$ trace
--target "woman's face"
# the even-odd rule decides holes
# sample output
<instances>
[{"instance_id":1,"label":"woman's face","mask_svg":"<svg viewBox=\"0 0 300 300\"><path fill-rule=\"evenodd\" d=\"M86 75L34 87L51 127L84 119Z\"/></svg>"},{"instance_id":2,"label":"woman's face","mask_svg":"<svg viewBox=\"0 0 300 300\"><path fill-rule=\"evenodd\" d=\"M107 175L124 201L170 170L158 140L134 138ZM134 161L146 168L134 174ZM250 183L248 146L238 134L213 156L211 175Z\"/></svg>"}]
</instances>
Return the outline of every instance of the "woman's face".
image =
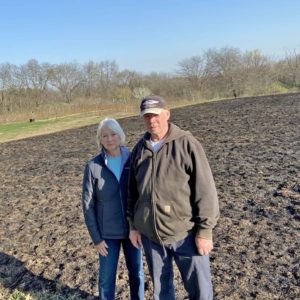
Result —
<instances>
[{"instance_id":1,"label":"woman's face","mask_svg":"<svg viewBox=\"0 0 300 300\"><path fill-rule=\"evenodd\" d=\"M105 126L102 128L101 135L101 143L102 145L108 153L109 154L115 154L116 151L119 151L120 146L121 142L120 136L115 132L108 127L109 126Z\"/></svg>"}]
</instances>

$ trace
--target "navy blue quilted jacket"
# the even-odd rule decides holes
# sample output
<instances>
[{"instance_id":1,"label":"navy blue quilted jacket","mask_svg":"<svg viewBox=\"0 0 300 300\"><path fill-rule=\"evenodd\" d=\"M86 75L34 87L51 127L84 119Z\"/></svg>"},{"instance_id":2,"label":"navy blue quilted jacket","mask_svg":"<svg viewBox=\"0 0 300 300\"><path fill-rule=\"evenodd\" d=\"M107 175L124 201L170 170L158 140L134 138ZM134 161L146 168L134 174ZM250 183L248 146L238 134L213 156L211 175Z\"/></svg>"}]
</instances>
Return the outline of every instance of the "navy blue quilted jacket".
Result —
<instances>
[{"instance_id":1,"label":"navy blue quilted jacket","mask_svg":"<svg viewBox=\"0 0 300 300\"><path fill-rule=\"evenodd\" d=\"M82 204L85 222L92 240L95 245L99 244L103 239L120 239L127 238L129 233L128 227L128 223L126 219L126 206L128 179L130 158L129 160L130 153L128 149L122 146L121 148L122 162L122 172L119 182L111 170L107 167L106 158L106 154L104 150L88 162L85 168L83 181L82 194Z\"/></svg>"}]
</instances>

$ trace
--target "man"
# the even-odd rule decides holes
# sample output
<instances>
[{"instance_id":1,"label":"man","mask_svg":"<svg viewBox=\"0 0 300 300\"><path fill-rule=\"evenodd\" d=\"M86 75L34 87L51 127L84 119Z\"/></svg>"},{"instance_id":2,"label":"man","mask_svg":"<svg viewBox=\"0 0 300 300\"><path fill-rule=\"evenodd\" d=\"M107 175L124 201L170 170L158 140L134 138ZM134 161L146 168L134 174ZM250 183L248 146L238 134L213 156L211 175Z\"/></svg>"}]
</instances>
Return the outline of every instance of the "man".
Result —
<instances>
[{"instance_id":1,"label":"man","mask_svg":"<svg viewBox=\"0 0 300 300\"><path fill-rule=\"evenodd\" d=\"M169 121L170 113L163 98L159 96L150 96L143 99L140 106L140 113L144 120L147 132L134 148L132 153L129 185L128 208L127 213L130 226L130 240L136 248L143 246L154 288L154 299L169 300L175 299L172 264L174 259L181 274L184 285L190 299L213 299L209 254L213 248L212 235L212 230L216 223L219 216L219 210L217 194L212 174L202 146L189 131L184 131Z\"/></svg>"}]
</instances>

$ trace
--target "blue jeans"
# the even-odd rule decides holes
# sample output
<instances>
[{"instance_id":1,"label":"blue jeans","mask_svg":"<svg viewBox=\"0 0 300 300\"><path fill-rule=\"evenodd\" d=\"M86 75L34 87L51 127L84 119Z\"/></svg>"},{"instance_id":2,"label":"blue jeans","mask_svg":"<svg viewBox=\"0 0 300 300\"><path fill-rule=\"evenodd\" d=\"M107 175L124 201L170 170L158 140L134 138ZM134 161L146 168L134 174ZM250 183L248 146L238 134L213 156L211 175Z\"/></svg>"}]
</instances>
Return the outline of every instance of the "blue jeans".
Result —
<instances>
[{"instance_id":1,"label":"blue jeans","mask_svg":"<svg viewBox=\"0 0 300 300\"><path fill-rule=\"evenodd\" d=\"M191 233L183 240L166 245L163 246L152 241L142 235L142 241L147 262L150 274L153 282L154 292L154 299L159 300L175 300L175 292L173 280L173 260L174 260L181 274L184 286L189 296L190 300L213 300L213 293L211 277L209 256L202 256L198 254L195 242L194 234Z\"/></svg>"},{"instance_id":2,"label":"blue jeans","mask_svg":"<svg viewBox=\"0 0 300 300\"><path fill-rule=\"evenodd\" d=\"M134 247L131 243L129 239L105 239L105 241L108 246L108 255L105 257L100 255L99 282L99 300L114 300L115 298L116 275L121 245L122 245L129 276L130 295L132 300L140 300L144 299L144 277L142 259L142 251Z\"/></svg>"}]
</instances>

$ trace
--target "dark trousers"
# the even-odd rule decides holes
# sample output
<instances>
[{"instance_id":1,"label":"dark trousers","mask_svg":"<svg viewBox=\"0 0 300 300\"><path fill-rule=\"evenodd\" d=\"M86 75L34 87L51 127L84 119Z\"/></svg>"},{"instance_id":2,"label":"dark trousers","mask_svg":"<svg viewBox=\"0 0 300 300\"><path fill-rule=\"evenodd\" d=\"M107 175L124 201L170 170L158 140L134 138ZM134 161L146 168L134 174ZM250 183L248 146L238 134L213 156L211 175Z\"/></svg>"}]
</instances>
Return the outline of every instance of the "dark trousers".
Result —
<instances>
[{"instance_id":1,"label":"dark trousers","mask_svg":"<svg viewBox=\"0 0 300 300\"><path fill-rule=\"evenodd\" d=\"M120 251L121 245L122 246L129 275L130 296L132 300L144 300L144 276L142 260L142 251L134 247L131 243L129 239L105 239L106 243L108 246L108 255L105 257L100 255L99 282L99 300L115 300L115 295L116 277Z\"/></svg>"},{"instance_id":2,"label":"dark trousers","mask_svg":"<svg viewBox=\"0 0 300 300\"><path fill-rule=\"evenodd\" d=\"M163 246L152 241L142 235L142 241L147 262L150 274L153 282L154 290L154 300L175 300L175 293L173 279L173 260L174 260L180 272L186 290L191 300L213 300L213 295L209 256L200 256L197 251L193 234L189 234L185 239Z\"/></svg>"}]
</instances>

